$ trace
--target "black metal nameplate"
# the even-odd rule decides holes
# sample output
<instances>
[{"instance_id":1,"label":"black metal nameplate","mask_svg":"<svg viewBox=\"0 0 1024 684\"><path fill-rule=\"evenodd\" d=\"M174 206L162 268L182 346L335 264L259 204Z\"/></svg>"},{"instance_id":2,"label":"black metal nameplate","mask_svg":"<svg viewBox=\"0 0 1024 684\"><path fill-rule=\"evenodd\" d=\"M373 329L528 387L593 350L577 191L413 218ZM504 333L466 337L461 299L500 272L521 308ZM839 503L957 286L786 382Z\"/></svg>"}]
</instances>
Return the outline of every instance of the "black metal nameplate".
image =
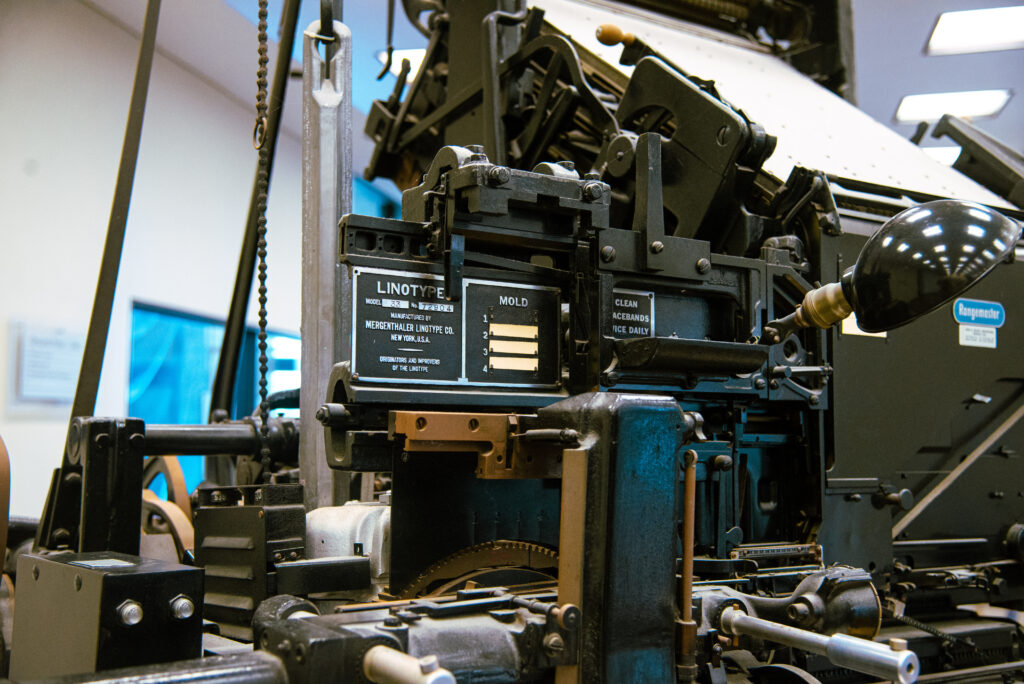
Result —
<instances>
[{"instance_id":1,"label":"black metal nameplate","mask_svg":"<svg viewBox=\"0 0 1024 684\"><path fill-rule=\"evenodd\" d=\"M605 332L616 339L623 339L654 336L653 293L649 292L620 289L613 289L614 300L609 324L611 329Z\"/></svg>"},{"instance_id":2,"label":"black metal nameplate","mask_svg":"<svg viewBox=\"0 0 1024 684\"><path fill-rule=\"evenodd\" d=\"M377 378L437 382L457 382L461 373L461 326L462 318L461 303L445 301L442 277L397 274L357 269L355 275L353 317L353 372L364 378Z\"/></svg>"},{"instance_id":3,"label":"black metal nameplate","mask_svg":"<svg viewBox=\"0 0 1024 684\"><path fill-rule=\"evenodd\" d=\"M558 288L465 279L461 300L454 302L446 300L441 276L356 267L353 272L352 370L355 381L372 382L550 387L558 384L560 363L558 339L560 304Z\"/></svg>"}]
</instances>

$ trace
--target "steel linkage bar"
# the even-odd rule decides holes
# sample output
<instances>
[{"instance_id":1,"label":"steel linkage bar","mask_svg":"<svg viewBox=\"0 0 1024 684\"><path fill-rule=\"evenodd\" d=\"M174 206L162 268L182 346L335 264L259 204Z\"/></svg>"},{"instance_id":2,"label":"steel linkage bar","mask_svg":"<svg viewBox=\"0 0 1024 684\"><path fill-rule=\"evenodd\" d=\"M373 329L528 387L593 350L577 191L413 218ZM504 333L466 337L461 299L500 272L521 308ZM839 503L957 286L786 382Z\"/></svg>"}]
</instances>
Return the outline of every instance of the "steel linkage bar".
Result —
<instances>
[{"instance_id":1,"label":"steel linkage bar","mask_svg":"<svg viewBox=\"0 0 1024 684\"><path fill-rule=\"evenodd\" d=\"M161 0L149 0L147 7L140 44L139 54L112 206L88 332L70 417L93 415L105 351L113 301L121 257L143 123L146 102L155 48L155 43Z\"/></svg>"},{"instance_id":2,"label":"steel linkage bar","mask_svg":"<svg viewBox=\"0 0 1024 684\"><path fill-rule=\"evenodd\" d=\"M257 208L259 192L258 178L254 180L237 272L212 392L210 415L219 410L230 413L233 401L235 379L237 374L241 345L244 338L245 323L254 274L254 268L257 252ZM268 188L274 160L289 73L300 0L285 0L284 17L269 100L265 145L268 158Z\"/></svg>"}]
</instances>

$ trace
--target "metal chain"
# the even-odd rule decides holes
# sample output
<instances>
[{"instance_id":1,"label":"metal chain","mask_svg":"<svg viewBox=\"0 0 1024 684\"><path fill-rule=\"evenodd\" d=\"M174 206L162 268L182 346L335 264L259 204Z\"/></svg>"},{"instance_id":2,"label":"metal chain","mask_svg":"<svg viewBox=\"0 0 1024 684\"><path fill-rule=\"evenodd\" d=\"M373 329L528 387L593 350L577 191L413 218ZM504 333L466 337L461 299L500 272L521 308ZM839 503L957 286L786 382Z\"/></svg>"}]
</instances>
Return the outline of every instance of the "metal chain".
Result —
<instances>
[{"instance_id":1,"label":"metal chain","mask_svg":"<svg viewBox=\"0 0 1024 684\"><path fill-rule=\"evenodd\" d=\"M258 152L257 185L257 214L258 296L259 308L258 312L259 386L260 403L259 408L262 476L265 483L269 482L271 462L269 443L269 405L267 399L267 381L268 359L266 353L267 326L266 247L266 224L267 194L269 182L269 169L268 150L264 143L266 138L268 104L267 83L268 45L267 32L268 0L259 1L257 93L257 115L254 133L254 144Z\"/></svg>"}]
</instances>

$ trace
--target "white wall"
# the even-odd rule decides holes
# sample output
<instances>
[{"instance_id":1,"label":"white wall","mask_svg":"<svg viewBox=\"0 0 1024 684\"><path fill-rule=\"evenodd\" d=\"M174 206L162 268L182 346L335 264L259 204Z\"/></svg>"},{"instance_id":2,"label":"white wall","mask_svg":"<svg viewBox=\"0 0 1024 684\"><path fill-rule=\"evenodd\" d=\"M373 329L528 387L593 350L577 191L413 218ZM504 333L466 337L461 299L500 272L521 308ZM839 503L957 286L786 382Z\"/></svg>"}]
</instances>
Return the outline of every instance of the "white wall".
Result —
<instances>
[{"instance_id":1,"label":"white wall","mask_svg":"<svg viewBox=\"0 0 1024 684\"><path fill-rule=\"evenodd\" d=\"M69 411L24 416L10 412L8 391L11 365L8 330L12 320L85 332L88 324L112 198L138 51L138 35L89 4L74 0L0 0L0 431L12 458L12 515L39 516L52 470L60 464ZM220 318L227 312L255 165L251 136L254 107L169 54L158 52L154 63L136 176L96 415L125 415L127 410L131 303L137 300ZM299 140L286 130L279 141L268 215L270 322L275 329L299 331L301 193ZM256 304L253 297L249 311L254 324ZM164 2L164 14L175 5Z\"/></svg>"}]
</instances>

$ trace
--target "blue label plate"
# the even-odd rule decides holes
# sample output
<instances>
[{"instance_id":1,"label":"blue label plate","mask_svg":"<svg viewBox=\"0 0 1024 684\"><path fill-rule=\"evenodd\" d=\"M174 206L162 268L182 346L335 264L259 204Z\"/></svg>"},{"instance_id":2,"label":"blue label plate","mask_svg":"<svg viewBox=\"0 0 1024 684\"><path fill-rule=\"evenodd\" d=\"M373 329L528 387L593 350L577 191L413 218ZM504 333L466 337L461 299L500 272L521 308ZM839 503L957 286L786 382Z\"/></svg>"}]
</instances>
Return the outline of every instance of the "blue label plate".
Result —
<instances>
[{"instance_id":1,"label":"blue label plate","mask_svg":"<svg viewBox=\"0 0 1024 684\"><path fill-rule=\"evenodd\" d=\"M996 327L1001 327L1005 321L1005 310L1002 304L998 302L960 298L953 303L953 312L954 318L960 325L970 325Z\"/></svg>"}]
</instances>

